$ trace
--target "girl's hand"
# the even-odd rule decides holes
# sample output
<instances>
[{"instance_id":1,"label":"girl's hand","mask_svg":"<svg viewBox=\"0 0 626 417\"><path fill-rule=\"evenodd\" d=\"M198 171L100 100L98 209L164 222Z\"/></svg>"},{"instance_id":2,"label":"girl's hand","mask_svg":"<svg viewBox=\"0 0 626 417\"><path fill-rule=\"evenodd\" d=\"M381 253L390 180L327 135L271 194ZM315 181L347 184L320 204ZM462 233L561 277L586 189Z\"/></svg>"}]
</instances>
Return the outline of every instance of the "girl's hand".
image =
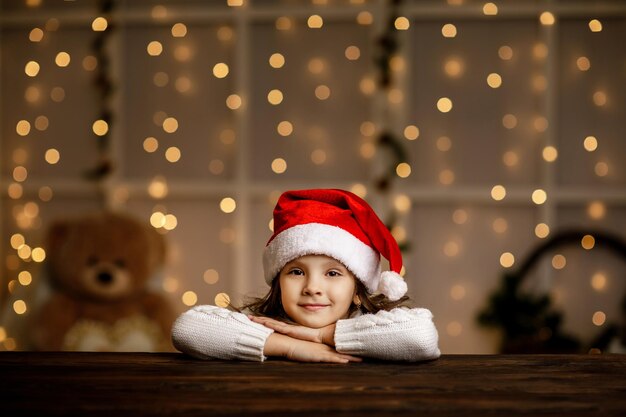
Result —
<instances>
[{"instance_id":1,"label":"girl's hand","mask_svg":"<svg viewBox=\"0 0 626 417\"><path fill-rule=\"evenodd\" d=\"M252 321L263 325L277 332L291 337L297 339L329 345L334 347L334 343L335 323L329 325L318 329L310 328L305 326L288 324L280 321L265 317L260 317L249 315L248 318Z\"/></svg>"},{"instance_id":2,"label":"girl's hand","mask_svg":"<svg viewBox=\"0 0 626 417\"><path fill-rule=\"evenodd\" d=\"M325 362L338 363L361 362L362 358L336 352L332 347L320 343L301 340L277 333L273 333L269 337L264 348L264 353L268 356L282 356L294 361L305 362Z\"/></svg>"}]
</instances>

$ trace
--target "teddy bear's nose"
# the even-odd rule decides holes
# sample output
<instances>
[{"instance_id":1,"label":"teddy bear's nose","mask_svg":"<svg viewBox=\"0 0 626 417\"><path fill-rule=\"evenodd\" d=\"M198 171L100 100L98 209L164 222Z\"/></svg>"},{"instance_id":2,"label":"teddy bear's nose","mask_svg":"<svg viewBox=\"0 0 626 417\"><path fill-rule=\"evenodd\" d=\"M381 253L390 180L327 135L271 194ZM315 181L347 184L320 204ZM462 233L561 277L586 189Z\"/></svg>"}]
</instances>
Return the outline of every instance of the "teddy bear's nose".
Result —
<instances>
[{"instance_id":1,"label":"teddy bear's nose","mask_svg":"<svg viewBox=\"0 0 626 417\"><path fill-rule=\"evenodd\" d=\"M98 272L97 278L98 282L104 285L106 285L110 284L113 280L113 276L108 272L100 272L99 274Z\"/></svg>"}]
</instances>

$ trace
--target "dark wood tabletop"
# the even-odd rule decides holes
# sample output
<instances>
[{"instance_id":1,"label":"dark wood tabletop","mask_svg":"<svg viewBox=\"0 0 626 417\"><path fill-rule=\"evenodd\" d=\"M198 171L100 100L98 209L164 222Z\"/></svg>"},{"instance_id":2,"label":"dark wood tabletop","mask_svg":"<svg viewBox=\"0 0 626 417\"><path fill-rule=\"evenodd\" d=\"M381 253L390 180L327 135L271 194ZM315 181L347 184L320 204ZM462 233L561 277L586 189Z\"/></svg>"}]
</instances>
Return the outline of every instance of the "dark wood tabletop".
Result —
<instances>
[{"instance_id":1,"label":"dark wood tabletop","mask_svg":"<svg viewBox=\"0 0 626 417\"><path fill-rule=\"evenodd\" d=\"M228 361L203 361L173 353L121 353L1 352L0 357L0 411L4 416L27 415L68 415L101 416L139 415L230 416L258 415L275 416L331 415L352 416L452 416L459 417L482 416L626 416L626 355L445 355L435 361L411 363L369 361L349 364L305 364L271 359L263 363Z\"/></svg>"}]
</instances>

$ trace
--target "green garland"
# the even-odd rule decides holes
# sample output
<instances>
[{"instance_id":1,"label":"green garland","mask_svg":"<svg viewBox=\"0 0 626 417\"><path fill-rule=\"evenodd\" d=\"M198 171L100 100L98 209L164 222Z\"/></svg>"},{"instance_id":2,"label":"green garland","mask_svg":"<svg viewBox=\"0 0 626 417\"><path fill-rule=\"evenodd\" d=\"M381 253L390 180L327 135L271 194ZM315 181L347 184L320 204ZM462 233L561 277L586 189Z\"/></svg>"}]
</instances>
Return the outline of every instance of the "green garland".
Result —
<instances>
[{"instance_id":1,"label":"green garland","mask_svg":"<svg viewBox=\"0 0 626 417\"><path fill-rule=\"evenodd\" d=\"M579 245L585 235L592 235L595 240L595 247L605 247L610 249L626 261L626 243L617 236L601 231L579 230L571 230L557 233L532 251L516 272L506 273L503 277L499 288L489 296L487 304L477 315L477 320L480 325L499 329L501 333L500 353L570 353L581 352L586 353L591 348L597 347L592 344L588 346L584 344L576 336L565 333L562 329L563 314L553 308L551 296L547 295L535 295L521 291L520 287L525 277L543 256L562 246Z\"/></svg>"}]
</instances>

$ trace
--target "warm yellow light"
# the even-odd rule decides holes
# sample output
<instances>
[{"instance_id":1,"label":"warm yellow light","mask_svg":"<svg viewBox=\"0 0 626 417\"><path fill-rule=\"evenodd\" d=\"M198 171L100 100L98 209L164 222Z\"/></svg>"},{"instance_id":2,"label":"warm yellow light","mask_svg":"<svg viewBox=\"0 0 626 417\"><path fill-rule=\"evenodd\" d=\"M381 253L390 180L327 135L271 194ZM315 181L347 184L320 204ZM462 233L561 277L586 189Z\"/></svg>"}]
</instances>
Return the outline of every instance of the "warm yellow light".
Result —
<instances>
[{"instance_id":1,"label":"warm yellow light","mask_svg":"<svg viewBox=\"0 0 626 417\"><path fill-rule=\"evenodd\" d=\"M21 198L23 194L23 188L21 184L15 183L11 183L7 188L7 193L9 197L10 198L16 200Z\"/></svg>"},{"instance_id":2,"label":"warm yellow light","mask_svg":"<svg viewBox=\"0 0 626 417\"><path fill-rule=\"evenodd\" d=\"M277 174L281 174L285 172L287 169L287 162L282 158L276 158L272 161L271 166L271 168L273 172Z\"/></svg>"},{"instance_id":3,"label":"warm yellow light","mask_svg":"<svg viewBox=\"0 0 626 417\"><path fill-rule=\"evenodd\" d=\"M444 66L444 70L447 75L453 78L458 78L462 74L463 70L463 64L461 60L457 58L450 58L445 62Z\"/></svg>"},{"instance_id":4,"label":"warm yellow light","mask_svg":"<svg viewBox=\"0 0 626 417\"><path fill-rule=\"evenodd\" d=\"M590 68L591 64L588 58L584 56L582 56L577 59L576 64L579 70L584 71L588 71Z\"/></svg>"},{"instance_id":5,"label":"warm yellow light","mask_svg":"<svg viewBox=\"0 0 626 417\"><path fill-rule=\"evenodd\" d=\"M30 272L28 271L21 271L18 275L18 280L21 285L26 286L30 285L32 282L32 276Z\"/></svg>"},{"instance_id":6,"label":"warm yellow light","mask_svg":"<svg viewBox=\"0 0 626 417\"><path fill-rule=\"evenodd\" d=\"M213 73L215 77L221 79L226 77L229 73L229 68L227 64L223 63L217 63L213 68Z\"/></svg>"},{"instance_id":7,"label":"warm yellow light","mask_svg":"<svg viewBox=\"0 0 626 417\"><path fill-rule=\"evenodd\" d=\"M273 105L277 105L281 103L283 100L283 92L277 89L273 89L268 93L267 98L268 102Z\"/></svg>"},{"instance_id":8,"label":"warm yellow light","mask_svg":"<svg viewBox=\"0 0 626 417\"><path fill-rule=\"evenodd\" d=\"M537 116L533 121L533 126L537 132L545 132L549 126L549 122L548 122L547 118L546 118L542 116Z\"/></svg>"},{"instance_id":9,"label":"warm yellow light","mask_svg":"<svg viewBox=\"0 0 626 417\"><path fill-rule=\"evenodd\" d=\"M26 74L30 77L34 77L37 76L40 70L40 64L35 61L29 61L25 66L24 70Z\"/></svg>"},{"instance_id":10,"label":"warm yellow light","mask_svg":"<svg viewBox=\"0 0 626 417\"><path fill-rule=\"evenodd\" d=\"M269 59L269 63L272 68L277 68L275 69L282 68L285 64L285 58L282 54L278 53L275 53L271 55Z\"/></svg>"},{"instance_id":11,"label":"warm yellow light","mask_svg":"<svg viewBox=\"0 0 626 417\"><path fill-rule=\"evenodd\" d=\"M44 261L46 257L46 253L44 249L40 247L37 247L32 250L31 256L34 262L40 263Z\"/></svg>"},{"instance_id":12,"label":"warm yellow light","mask_svg":"<svg viewBox=\"0 0 626 417\"><path fill-rule=\"evenodd\" d=\"M464 224L467 222L468 218L468 214L466 210L460 209L458 209L453 212L452 218L454 223L460 225Z\"/></svg>"},{"instance_id":13,"label":"warm yellow light","mask_svg":"<svg viewBox=\"0 0 626 417\"><path fill-rule=\"evenodd\" d=\"M461 335L462 331L462 325L457 321L452 321L446 326L446 330L449 336L454 337Z\"/></svg>"},{"instance_id":14,"label":"warm yellow light","mask_svg":"<svg viewBox=\"0 0 626 417\"><path fill-rule=\"evenodd\" d=\"M39 189L38 195L41 200L45 202L47 202L51 200L53 196L53 192L51 188L47 186L44 186Z\"/></svg>"},{"instance_id":15,"label":"warm yellow light","mask_svg":"<svg viewBox=\"0 0 626 417\"><path fill-rule=\"evenodd\" d=\"M150 220L151 225L155 228L162 228L165 224L165 214L159 211L155 212L151 215Z\"/></svg>"},{"instance_id":16,"label":"warm yellow light","mask_svg":"<svg viewBox=\"0 0 626 417\"><path fill-rule=\"evenodd\" d=\"M466 293L466 292L465 288L461 285L457 284L453 286L452 285L450 292L450 296L453 300L457 301L461 300L465 297Z\"/></svg>"},{"instance_id":17,"label":"warm yellow light","mask_svg":"<svg viewBox=\"0 0 626 417\"><path fill-rule=\"evenodd\" d=\"M29 40L32 42L39 42L43 39L44 33L42 29L38 28L35 28L30 31L29 36Z\"/></svg>"},{"instance_id":18,"label":"warm yellow light","mask_svg":"<svg viewBox=\"0 0 626 417\"><path fill-rule=\"evenodd\" d=\"M25 314L27 310L27 306L26 304L23 300L19 299L14 302L13 305L14 312L19 315Z\"/></svg>"},{"instance_id":19,"label":"warm yellow light","mask_svg":"<svg viewBox=\"0 0 626 417\"><path fill-rule=\"evenodd\" d=\"M320 85L316 87L315 92L315 96L320 100L326 100L330 97L331 93L330 89L328 86L324 85Z\"/></svg>"},{"instance_id":20,"label":"warm yellow light","mask_svg":"<svg viewBox=\"0 0 626 417\"><path fill-rule=\"evenodd\" d=\"M26 136L30 133L31 129L31 123L25 120L20 120L16 125L16 131L18 135L22 136Z\"/></svg>"},{"instance_id":21,"label":"warm yellow light","mask_svg":"<svg viewBox=\"0 0 626 417\"><path fill-rule=\"evenodd\" d=\"M226 101L226 104L229 109L234 110L240 109L243 103L242 99L239 95L235 94L231 94L233 95L229 95Z\"/></svg>"},{"instance_id":22,"label":"warm yellow light","mask_svg":"<svg viewBox=\"0 0 626 417\"><path fill-rule=\"evenodd\" d=\"M345 57L349 60L353 61L358 60L361 54L360 50L357 46L351 45L352 46L348 46L345 50Z\"/></svg>"},{"instance_id":23,"label":"warm yellow light","mask_svg":"<svg viewBox=\"0 0 626 417\"><path fill-rule=\"evenodd\" d=\"M96 17L92 22L92 30L98 32L104 31L107 29L108 23L105 17Z\"/></svg>"},{"instance_id":24,"label":"warm yellow light","mask_svg":"<svg viewBox=\"0 0 626 417\"><path fill-rule=\"evenodd\" d=\"M320 149L315 149L311 154L310 158L312 162L316 165L321 165L325 163L327 159L327 154L324 150Z\"/></svg>"},{"instance_id":25,"label":"warm yellow light","mask_svg":"<svg viewBox=\"0 0 626 417\"><path fill-rule=\"evenodd\" d=\"M28 175L28 171L25 167L21 166L18 166L13 169L13 179L17 182L23 182L27 179Z\"/></svg>"},{"instance_id":26,"label":"warm yellow light","mask_svg":"<svg viewBox=\"0 0 626 417\"><path fill-rule=\"evenodd\" d=\"M538 43L534 45L533 50L533 55L535 59L545 59L548 55L549 51L547 45L543 43Z\"/></svg>"},{"instance_id":27,"label":"warm yellow light","mask_svg":"<svg viewBox=\"0 0 626 417\"><path fill-rule=\"evenodd\" d=\"M544 223L540 223L536 225L535 230L535 234L537 237L542 239L547 237L550 233L550 229L548 225Z\"/></svg>"},{"instance_id":28,"label":"warm yellow light","mask_svg":"<svg viewBox=\"0 0 626 417\"><path fill-rule=\"evenodd\" d=\"M292 29L293 25L292 19L288 17L282 16L277 19L275 25L277 30L287 31L288 30Z\"/></svg>"},{"instance_id":29,"label":"warm yellow light","mask_svg":"<svg viewBox=\"0 0 626 417\"><path fill-rule=\"evenodd\" d=\"M596 150L598 146L598 142L595 136L587 136L584 140L583 145L585 149L589 152L592 152Z\"/></svg>"},{"instance_id":30,"label":"warm yellow light","mask_svg":"<svg viewBox=\"0 0 626 417\"><path fill-rule=\"evenodd\" d=\"M222 143L226 145L230 145L236 142L236 134L234 130L232 129L224 129L224 130L220 132L219 138Z\"/></svg>"},{"instance_id":31,"label":"warm yellow light","mask_svg":"<svg viewBox=\"0 0 626 417\"><path fill-rule=\"evenodd\" d=\"M316 29L318 29L322 27L324 22L323 21L322 17L318 15L311 15L307 20L307 24L309 28Z\"/></svg>"},{"instance_id":32,"label":"warm yellow light","mask_svg":"<svg viewBox=\"0 0 626 417\"><path fill-rule=\"evenodd\" d=\"M452 142L450 138L446 136L440 136L436 141L436 146L438 150L442 152L446 152L450 150L452 146Z\"/></svg>"},{"instance_id":33,"label":"warm yellow light","mask_svg":"<svg viewBox=\"0 0 626 417\"><path fill-rule=\"evenodd\" d=\"M499 48L498 53L499 57L503 60L511 60L513 56L513 50L510 46L506 45L504 45Z\"/></svg>"},{"instance_id":34,"label":"warm yellow light","mask_svg":"<svg viewBox=\"0 0 626 417\"><path fill-rule=\"evenodd\" d=\"M214 302L215 301L216 306L224 308L228 307L230 303L230 298L228 294L224 293L220 293L215 296Z\"/></svg>"},{"instance_id":35,"label":"warm yellow light","mask_svg":"<svg viewBox=\"0 0 626 417\"><path fill-rule=\"evenodd\" d=\"M443 26L441 30L442 35L447 38L452 38L456 37L457 33L457 29L455 25L453 24L448 23Z\"/></svg>"},{"instance_id":36,"label":"warm yellow light","mask_svg":"<svg viewBox=\"0 0 626 417\"><path fill-rule=\"evenodd\" d=\"M50 95L52 100L56 102L61 102L64 100L65 96L65 90L61 87L54 87L51 91Z\"/></svg>"},{"instance_id":37,"label":"warm yellow light","mask_svg":"<svg viewBox=\"0 0 626 417\"><path fill-rule=\"evenodd\" d=\"M589 21L589 27L592 32L601 32L603 28L602 24L600 21L596 19L591 19L593 20Z\"/></svg>"},{"instance_id":38,"label":"warm yellow light","mask_svg":"<svg viewBox=\"0 0 626 417\"><path fill-rule=\"evenodd\" d=\"M151 41L147 46L147 51L150 56L158 56L162 53L163 49L163 47L161 43L157 41Z\"/></svg>"},{"instance_id":39,"label":"warm yellow light","mask_svg":"<svg viewBox=\"0 0 626 417\"><path fill-rule=\"evenodd\" d=\"M60 158L60 154L58 150L53 148L49 149L45 152L45 158L46 162L52 165L56 164L59 162Z\"/></svg>"},{"instance_id":40,"label":"warm yellow light","mask_svg":"<svg viewBox=\"0 0 626 417\"><path fill-rule=\"evenodd\" d=\"M361 145L359 149L360 153L361 156L365 159L370 159L374 157L376 153L376 148L373 143L369 142L366 142Z\"/></svg>"},{"instance_id":41,"label":"warm yellow light","mask_svg":"<svg viewBox=\"0 0 626 417\"><path fill-rule=\"evenodd\" d=\"M605 274L601 272L597 272L592 276L591 281L591 285L593 289L597 291L601 291L605 289L607 284L607 278Z\"/></svg>"},{"instance_id":42,"label":"warm yellow light","mask_svg":"<svg viewBox=\"0 0 626 417\"><path fill-rule=\"evenodd\" d=\"M169 231L173 230L177 227L178 223L176 216L172 214L168 214L166 215L165 216L165 223L163 227L165 229Z\"/></svg>"},{"instance_id":43,"label":"warm yellow light","mask_svg":"<svg viewBox=\"0 0 626 417\"><path fill-rule=\"evenodd\" d=\"M220 207L221 211L228 214L234 212L236 208L236 202L233 198L229 197L227 197L222 199L220 203Z\"/></svg>"},{"instance_id":44,"label":"warm yellow light","mask_svg":"<svg viewBox=\"0 0 626 417\"><path fill-rule=\"evenodd\" d=\"M186 291L182 296L181 298L183 303L187 306L194 306L197 302L198 298L196 293L192 291Z\"/></svg>"},{"instance_id":45,"label":"warm yellow light","mask_svg":"<svg viewBox=\"0 0 626 417\"><path fill-rule=\"evenodd\" d=\"M27 102L31 103L35 103L39 101L41 97L41 92L38 87L33 86L29 86L25 91L24 98Z\"/></svg>"},{"instance_id":46,"label":"warm yellow light","mask_svg":"<svg viewBox=\"0 0 626 417\"><path fill-rule=\"evenodd\" d=\"M227 0L227 5L231 7L238 7L243 6L243 4L244 0Z\"/></svg>"},{"instance_id":47,"label":"warm yellow light","mask_svg":"<svg viewBox=\"0 0 626 417\"><path fill-rule=\"evenodd\" d=\"M552 265L555 269L559 270L563 269L566 265L566 257L560 254L558 254L553 256L552 261Z\"/></svg>"},{"instance_id":48,"label":"warm yellow light","mask_svg":"<svg viewBox=\"0 0 626 417\"><path fill-rule=\"evenodd\" d=\"M168 192L168 186L166 181L164 177L160 176L155 176L157 177L153 178L148 187L148 192L151 197L157 199L161 199L167 196Z\"/></svg>"},{"instance_id":49,"label":"warm yellow light","mask_svg":"<svg viewBox=\"0 0 626 417\"><path fill-rule=\"evenodd\" d=\"M497 233L501 234L505 233L508 229L508 222L506 219L502 218L497 218L493 221L492 226L493 230Z\"/></svg>"},{"instance_id":50,"label":"warm yellow light","mask_svg":"<svg viewBox=\"0 0 626 417\"><path fill-rule=\"evenodd\" d=\"M363 25L371 25L373 22L373 14L367 11L362 11L360 12L359 12L356 19L358 24Z\"/></svg>"},{"instance_id":51,"label":"warm yellow light","mask_svg":"<svg viewBox=\"0 0 626 417\"><path fill-rule=\"evenodd\" d=\"M92 125L92 132L98 136L103 136L107 134L109 129L108 124L106 121L100 119L95 121Z\"/></svg>"},{"instance_id":52,"label":"warm yellow light","mask_svg":"<svg viewBox=\"0 0 626 417\"><path fill-rule=\"evenodd\" d=\"M155 5L151 10L151 17L154 19L164 19L168 16L168 11L166 7L162 5Z\"/></svg>"},{"instance_id":53,"label":"warm yellow light","mask_svg":"<svg viewBox=\"0 0 626 417\"><path fill-rule=\"evenodd\" d=\"M407 195L403 194L398 194L394 199L394 206L399 212L404 213L409 212L411 208L412 204L411 200Z\"/></svg>"},{"instance_id":54,"label":"warm yellow light","mask_svg":"<svg viewBox=\"0 0 626 417\"><path fill-rule=\"evenodd\" d=\"M581 245L584 249L588 250L592 250L595 245L595 238L591 235L585 235L581 240Z\"/></svg>"},{"instance_id":55,"label":"warm yellow light","mask_svg":"<svg viewBox=\"0 0 626 417\"><path fill-rule=\"evenodd\" d=\"M359 84L359 87L361 92L366 95L371 95L375 92L376 88L376 84L372 78L366 76L362 78Z\"/></svg>"},{"instance_id":56,"label":"warm yellow light","mask_svg":"<svg viewBox=\"0 0 626 417\"><path fill-rule=\"evenodd\" d=\"M277 127L277 131L280 135L285 137L291 135L293 132L293 126L291 122L287 121L281 121L278 125Z\"/></svg>"},{"instance_id":57,"label":"warm yellow light","mask_svg":"<svg viewBox=\"0 0 626 417\"><path fill-rule=\"evenodd\" d=\"M532 196L532 200L535 204L540 205L545 203L547 199L547 194L544 190L540 189L537 189L533 191Z\"/></svg>"},{"instance_id":58,"label":"warm yellow light","mask_svg":"<svg viewBox=\"0 0 626 417\"><path fill-rule=\"evenodd\" d=\"M364 199L366 198L367 194L367 187L364 185L360 183L355 183L350 189L351 192Z\"/></svg>"},{"instance_id":59,"label":"warm yellow light","mask_svg":"<svg viewBox=\"0 0 626 417\"><path fill-rule=\"evenodd\" d=\"M600 177L603 177L609 174L609 167L607 163L602 161L595 164L594 169L595 174Z\"/></svg>"},{"instance_id":60,"label":"warm yellow light","mask_svg":"<svg viewBox=\"0 0 626 417\"><path fill-rule=\"evenodd\" d=\"M228 26L221 26L217 31L216 35L217 35L218 40L222 42L227 42L232 40L234 36L234 32L232 28Z\"/></svg>"},{"instance_id":61,"label":"warm yellow light","mask_svg":"<svg viewBox=\"0 0 626 417\"><path fill-rule=\"evenodd\" d=\"M453 171L449 169L443 169L439 174L439 180L441 184L446 185L451 185L455 180L455 175Z\"/></svg>"},{"instance_id":62,"label":"warm yellow light","mask_svg":"<svg viewBox=\"0 0 626 417\"><path fill-rule=\"evenodd\" d=\"M605 323L606 319L606 315L604 312L600 311L596 311L592 316L592 320L593 324L597 326L601 326Z\"/></svg>"},{"instance_id":63,"label":"warm yellow light","mask_svg":"<svg viewBox=\"0 0 626 417\"><path fill-rule=\"evenodd\" d=\"M497 185L492 188L491 192L491 196L494 200L499 201L503 200L505 198L506 194L506 190L504 186L500 185Z\"/></svg>"},{"instance_id":64,"label":"warm yellow light","mask_svg":"<svg viewBox=\"0 0 626 417\"><path fill-rule=\"evenodd\" d=\"M163 130L168 133L173 133L177 131L179 126L178 120L174 117L168 117L163 121L162 126Z\"/></svg>"},{"instance_id":65,"label":"warm yellow light","mask_svg":"<svg viewBox=\"0 0 626 417\"><path fill-rule=\"evenodd\" d=\"M450 257L454 257L458 255L460 251L460 249L459 244L453 241L448 241L444 246L443 251L446 256Z\"/></svg>"},{"instance_id":66,"label":"warm yellow light","mask_svg":"<svg viewBox=\"0 0 626 417\"><path fill-rule=\"evenodd\" d=\"M168 148L165 153L165 157L167 161L171 163L175 163L179 161L181 157L181 152L179 148L174 146Z\"/></svg>"},{"instance_id":67,"label":"warm yellow light","mask_svg":"<svg viewBox=\"0 0 626 417\"><path fill-rule=\"evenodd\" d=\"M598 201L594 201L588 206L587 210L588 214L592 219L597 220L604 218L606 214L606 207L603 203Z\"/></svg>"},{"instance_id":68,"label":"warm yellow light","mask_svg":"<svg viewBox=\"0 0 626 417\"><path fill-rule=\"evenodd\" d=\"M452 110L453 105L452 100L446 97L443 97L438 100L437 105L438 110L443 113L447 113Z\"/></svg>"},{"instance_id":69,"label":"warm yellow light","mask_svg":"<svg viewBox=\"0 0 626 417\"><path fill-rule=\"evenodd\" d=\"M173 25L171 29L171 33L173 37L185 37L187 33L187 28L185 24L181 23L177 23Z\"/></svg>"},{"instance_id":70,"label":"warm yellow light","mask_svg":"<svg viewBox=\"0 0 626 417\"><path fill-rule=\"evenodd\" d=\"M407 125L404 130L404 134L405 138L412 141L412 140L416 140L419 136L419 129L417 126L413 125Z\"/></svg>"},{"instance_id":71,"label":"warm yellow light","mask_svg":"<svg viewBox=\"0 0 626 417\"><path fill-rule=\"evenodd\" d=\"M403 91L399 88L393 88L388 91L388 99L390 103L395 104L399 104L403 102L404 96Z\"/></svg>"},{"instance_id":72,"label":"warm yellow light","mask_svg":"<svg viewBox=\"0 0 626 417\"><path fill-rule=\"evenodd\" d=\"M185 62L190 60L192 56L192 49L187 45L180 45L175 48L174 53L174 57L177 61L181 62Z\"/></svg>"},{"instance_id":73,"label":"warm yellow light","mask_svg":"<svg viewBox=\"0 0 626 417\"><path fill-rule=\"evenodd\" d=\"M500 75L496 73L492 73L488 75L487 80L487 84L492 88L499 88L502 84L502 79Z\"/></svg>"},{"instance_id":74,"label":"warm yellow light","mask_svg":"<svg viewBox=\"0 0 626 417\"><path fill-rule=\"evenodd\" d=\"M410 28L410 24L409 20L405 17L402 16L395 19L394 25L397 30L407 30Z\"/></svg>"},{"instance_id":75,"label":"warm yellow light","mask_svg":"<svg viewBox=\"0 0 626 417\"><path fill-rule=\"evenodd\" d=\"M324 70L326 66L323 60L319 58L312 58L308 63L307 67L310 72L314 74L321 74Z\"/></svg>"},{"instance_id":76,"label":"warm yellow light","mask_svg":"<svg viewBox=\"0 0 626 417\"><path fill-rule=\"evenodd\" d=\"M498 8L495 3L489 2L487 3L485 3L483 7L483 14L486 15L497 15L498 13Z\"/></svg>"},{"instance_id":77,"label":"warm yellow light","mask_svg":"<svg viewBox=\"0 0 626 417\"><path fill-rule=\"evenodd\" d=\"M509 268L513 266L515 262L515 259L513 254L509 252L504 252L500 257L500 265L505 268Z\"/></svg>"},{"instance_id":78,"label":"warm yellow light","mask_svg":"<svg viewBox=\"0 0 626 417\"><path fill-rule=\"evenodd\" d=\"M600 107L606 105L606 104L608 100L607 94L603 91L595 91L593 95L593 101L595 105Z\"/></svg>"},{"instance_id":79,"label":"warm yellow light","mask_svg":"<svg viewBox=\"0 0 626 417\"><path fill-rule=\"evenodd\" d=\"M209 166L209 170L212 174L217 175L219 175L223 173L225 166L223 162L218 159L214 159L210 161Z\"/></svg>"},{"instance_id":80,"label":"warm yellow light","mask_svg":"<svg viewBox=\"0 0 626 417\"><path fill-rule=\"evenodd\" d=\"M49 119L45 116L41 115L36 118L35 123L35 127L37 130L44 131L49 127Z\"/></svg>"},{"instance_id":81,"label":"warm yellow light","mask_svg":"<svg viewBox=\"0 0 626 417\"><path fill-rule=\"evenodd\" d=\"M20 247L25 244L25 239L23 235L18 233L17 234L13 234L10 239L10 243L12 248L16 250Z\"/></svg>"},{"instance_id":82,"label":"warm yellow light","mask_svg":"<svg viewBox=\"0 0 626 417\"><path fill-rule=\"evenodd\" d=\"M211 285L216 284L219 280L219 272L214 269L207 269L203 274L203 279L207 284Z\"/></svg>"},{"instance_id":83,"label":"warm yellow light","mask_svg":"<svg viewBox=\"0 0 626 417\"><path fill-rule=\"evenodd\" d=\"M143 142L143 148L146 152L151 153L155 152L158 148L159 144L157 139L153 137L147 137Z\"/></svg>"},{"instance_id":84,"label":"warm yellow light","mask_svg":"<svg viewBox=\"0 0 626 417\"><path fill-rule=\"evenodd\" d=\"M548 162L553 162L557 159L558 155L558 153L557 149L553 146L547 146L543 149L542 153L543 159Z\"/></svg>"},{"instance_id":85,"label":"warm yellow light","mask_svg":"<svg viewBox=\"0 0 626 417\"><path fill-rule=\"evenodd\" d=\"M532 87L534 91L541 92L545 91L547 88L548 83L546 77L542 75L535 75L532 79Z\"/></svg>"},{"instance_id":86,"label":"warm yellow light","mask_svg":"<svg viewBox=\"0 0 626 417\"><path fill-rule=\"evenodd\" d=\"M71 59L70 55L66 52L60 52L56 55L55 60L55 62L57 66L62 67L67 67L70 63Z\"/></svg>"},{"instance_id":87,"label":"warm yellow light","mask_svg":"<svg viewBox=\"0 0 626 417\"><path fill-rule=\"evenodd\" d=\"M554 15L550 12L547 11L542 13L541 14L539 18L542 25L546 25L547 26L552 25L555 23L555 19Z\"/></svg>"},{"instance_id":88,"label":"warm yellow light","mask_svg":"<svg viewBox=\"0 0 626 417\"><path fill-rule=\"evenodd\" d=\"M515 128L517 125L517 119L515 115L511 114L507 114L503 116L502 123L504 127L510 130L511 129Z\"/></svg>"},{"instance_id":89,"label":"warm yellow light","mask_svg":"<svg viewBox=\"0 0 626 417\"><path fill-rule=\"evenodd\" d=\"M403 163L398 164L396 168L396 173L399 177L403 178L407 178L411 173L411 166L407 163L403 162Z\"/></svg>"},{"instance_id":90,"label":"warm yellow light","mask_svg":"<svg viewBox=\"0 0 626 417\"><path fill-rule=\"evenodd\" d=\"M364 121L360 126L360 133L364 136L369 137L373 136L376 132L376 126L373 122L369 121Z\"/></svg>"},{"instance_id":91,"label":"warm yellow light","mask_svg":"<svg viewBox=\"0 0 626 417\"><path fill-rule=\"evenodd\" d=\"M17 250L18 255L21 259L25 260L29 259L32 253L32 250L30 246L25 244L25 245L20 246Z\"/></svg>"}]
</instances>

